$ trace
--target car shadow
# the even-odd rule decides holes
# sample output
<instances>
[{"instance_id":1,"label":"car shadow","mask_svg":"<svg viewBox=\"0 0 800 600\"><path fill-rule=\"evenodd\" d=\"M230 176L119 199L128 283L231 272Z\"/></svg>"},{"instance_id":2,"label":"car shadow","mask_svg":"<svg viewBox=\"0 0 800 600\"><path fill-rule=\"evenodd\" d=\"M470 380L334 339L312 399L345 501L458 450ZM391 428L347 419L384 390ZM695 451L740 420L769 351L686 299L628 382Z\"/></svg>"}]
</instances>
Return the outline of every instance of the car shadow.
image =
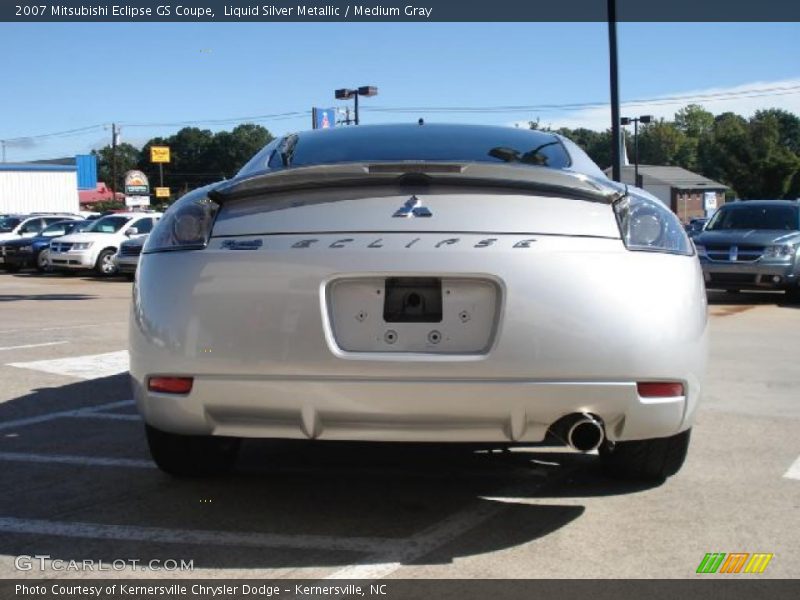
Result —
<instances>
[{"instance_id":1,"label":"car shadow","mask_svg":"<svg viewBox=\"0 0 800 600\"><path fill-rule=\"evenodd\" d=\"M150 466L142 422L133 418L134 407L118 403L130 398L127 374L36 390L0 404L0 458L4 489L13 491L0 500L0 555L49 554L54 559L81 561L88 556L108 562L123 557L145 561L157 557L192 560L196 569L257 569L335 567L392 560L405 564L447 564L458 558L507 549L553 534L581 517L585 511L579 497L633 494L653 487L626 483L604 477L594 457L559 449L519 448L508 450L469 445L394 444L247 440L233 474L209 479L173 479ZM209 543L189 542L197 532L206 535L282 536L283 542ZM47 420L50 414L104 406L114 419L71 415ZM59 522L60 536L27 529L31 522ZM93 533L92 527L123 527L122 531Z\"/></svg>"},{"instance_id":2,"label":"car shadow","mask_svg":"<svg viewBox=\"0 0 800 600\"><path fill-rule=\"evenodd\" d=\"M707 289L707 298L710 306L720 306L743 307L742 310L761 305L772 305L784 308L800 308L800 302L794 302L789 299L786 293L779 291L743 291L735 293L729 293L722 290ZM741 312L741 310L735 310L732 312Z\"/></svg>"}]
</instances>

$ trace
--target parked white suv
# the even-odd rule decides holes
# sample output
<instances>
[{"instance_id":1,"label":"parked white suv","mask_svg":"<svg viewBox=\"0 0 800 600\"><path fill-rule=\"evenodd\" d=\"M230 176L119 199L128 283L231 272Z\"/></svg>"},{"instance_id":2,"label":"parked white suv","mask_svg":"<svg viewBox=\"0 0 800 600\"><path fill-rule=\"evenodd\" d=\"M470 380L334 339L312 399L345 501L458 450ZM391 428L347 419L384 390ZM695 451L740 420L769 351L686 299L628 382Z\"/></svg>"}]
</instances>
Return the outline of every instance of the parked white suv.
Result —
<instances>
[{"instance_id":1,"label":"parked white suv","mask_svg":"<svg viewBox=\"0 0 800 600\"><path fill-rule=\"evenodd\" d=\"M10 240L33 237L37 235L45 228L51 224L60 221L70 219L81 219L76 215L52 213L54 214L17 215L3 215L0 219L0 242Z\"/></svg>"},{"instance_id":2,"label":"parked white suv","mask_svg":"<svg viewBox=\"0 0 800 600\"><path fill-rule=\"evenodd\" d=\"M96 220L90 228L82 232L57 238L50 243L50 263L55 270L75 270L94 269L99 275L108 276L115 274L116 268L113 258L123 240L150 233L155 223L161 218L162 213L127 212L111 214Z\"/></svg>"}]
</instances>

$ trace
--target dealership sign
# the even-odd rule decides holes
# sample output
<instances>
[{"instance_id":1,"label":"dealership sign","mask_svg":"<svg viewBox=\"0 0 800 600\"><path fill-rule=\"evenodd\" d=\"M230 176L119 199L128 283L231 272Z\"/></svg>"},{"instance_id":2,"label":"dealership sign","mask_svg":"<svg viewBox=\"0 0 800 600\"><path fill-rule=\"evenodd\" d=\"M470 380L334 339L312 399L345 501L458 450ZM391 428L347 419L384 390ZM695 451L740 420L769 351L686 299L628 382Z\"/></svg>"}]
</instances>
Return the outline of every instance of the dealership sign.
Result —
<instances>
[{"instance_id":1,"label":"dealership sign","mask_svg":"<svg viewBox=\"0 0 800 600\"><path fill-rule=\"evenodd\" d=\"M143 172L136 170L133 170L126 172L124 182L125 196L145 196L149 195L149 182L147 177Z\"/></svg>"}]
</instances>

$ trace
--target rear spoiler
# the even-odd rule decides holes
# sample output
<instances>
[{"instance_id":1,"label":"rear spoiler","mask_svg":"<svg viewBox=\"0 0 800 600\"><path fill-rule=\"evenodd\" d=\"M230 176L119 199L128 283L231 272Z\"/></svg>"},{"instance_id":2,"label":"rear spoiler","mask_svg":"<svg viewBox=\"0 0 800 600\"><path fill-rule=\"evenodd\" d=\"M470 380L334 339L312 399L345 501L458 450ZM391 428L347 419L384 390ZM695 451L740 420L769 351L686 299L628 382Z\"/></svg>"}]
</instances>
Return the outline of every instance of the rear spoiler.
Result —
<instances>
[{"instance_id":1,"label":"rear spoiler","mask_svg":"<svg viewBox=\"0 0 800 600\"><path fill-rule=\"evenodd\" d=\"M544 167L481 163L406 162L398 163L382 162L378 163L354 163L312 166L265 172L243 178L237 178L221 183L208 193L209 198L220 204L233 200L259 195L295 191L366 186L395 185L412 185L416 186L439 185L501 188L563 196L597 202L612 204L626 194L626 186L575 172Z\"/></svg>"}]
</instances>

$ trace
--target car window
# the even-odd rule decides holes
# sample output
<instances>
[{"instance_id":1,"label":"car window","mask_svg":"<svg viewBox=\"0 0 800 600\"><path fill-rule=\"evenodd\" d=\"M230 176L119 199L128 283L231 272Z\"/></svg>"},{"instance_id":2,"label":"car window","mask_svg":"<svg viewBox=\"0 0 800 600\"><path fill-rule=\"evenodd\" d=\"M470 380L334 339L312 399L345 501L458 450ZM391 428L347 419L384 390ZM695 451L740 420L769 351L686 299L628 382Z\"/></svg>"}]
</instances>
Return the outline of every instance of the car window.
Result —
<instances>
[{"instance_id":1,"label":"car window","mask_svg":"<svg viewBox=\"0 0 800 600\"><path fill-rule=\"evenodd\" d=\"M7 232L11 231L21 223L21 219L14 217L4 217L0 219L0 232Z\"/></svg>"},{"instance_id":2,"label":"car window","mask_svg":"<svg viewBox=\"0 0 800 600\"><path fill-rule=\"evenodd\" d=\"M67 234L67 227L65 223L61 222L57 222L51 225L50 225L41 231L40 235L48 237L59 236Z\"/></svg>"},{"instance_id":3,"label":"car window","mask_svg":"<svg viewBox=\"0 0 800 600\"><path fill-rule=\"evenodd\" d=\"M116 215L108 215L110 216L103 217L93 222L93 224L85 231L96 233L117 233L127 222L131 220L131 217Z\"/></svg>"},{"instance_id":4,"label":"car window","mask_svg":"<svg viewBox=\"0 0 800 600\"><path fill-rule=\"evenodd\" d=\"M732 230L784 230L795 231L800 228L800 214L797 207L788 204L784 206L769 206L759 205L724 208L718 211L705 228L706 231Z\"/></svg>"},{"instance_id":5,"label":"car window","mask_svg":"<svg viewBox=\"0 0 800 600\"><path fill-rule=\"evenodd\" d=\"M45 217L44 220L45 225L50 225L64 220L64 217Z\"/></svg>"},{"instance_id":6,"label":"car window","mask_svg":"<svg viewBox=\"0 0 800 600\"><path fill-rule=\"evenodd\" d=\"M133 224L139 234L150 233L152 229L154 220L151 218L145 218L137 221Z\"/></svg>"},{"instance_id":7,"label":"car window","mask_svg":"<svg viewBox=\"0 0 800 600\"><path fill-rule=\"evenodd\" d=\"M330 136L330 132L314 132L302 135L289 135L281 140L268 160L268 167L274 169L353 162L402 161L415 160L428 161L499 162L564 169L570 165L570 157L559 139L551 133L512 128L456 127L443 128L422 126L413 128L362 129L354 128L345 135Z\"/></svg>"},{"instance_id":8,"label":"car window","mask_svg":"<svg viewBox=\"0 0 800 600\"><path fill-rule=\"evenodd\" d=\"M36 233L42 230L43 224L43 220L38 218L29 220L23 224L19 231L21 233Z\"/></svg>"}]
</instances>

